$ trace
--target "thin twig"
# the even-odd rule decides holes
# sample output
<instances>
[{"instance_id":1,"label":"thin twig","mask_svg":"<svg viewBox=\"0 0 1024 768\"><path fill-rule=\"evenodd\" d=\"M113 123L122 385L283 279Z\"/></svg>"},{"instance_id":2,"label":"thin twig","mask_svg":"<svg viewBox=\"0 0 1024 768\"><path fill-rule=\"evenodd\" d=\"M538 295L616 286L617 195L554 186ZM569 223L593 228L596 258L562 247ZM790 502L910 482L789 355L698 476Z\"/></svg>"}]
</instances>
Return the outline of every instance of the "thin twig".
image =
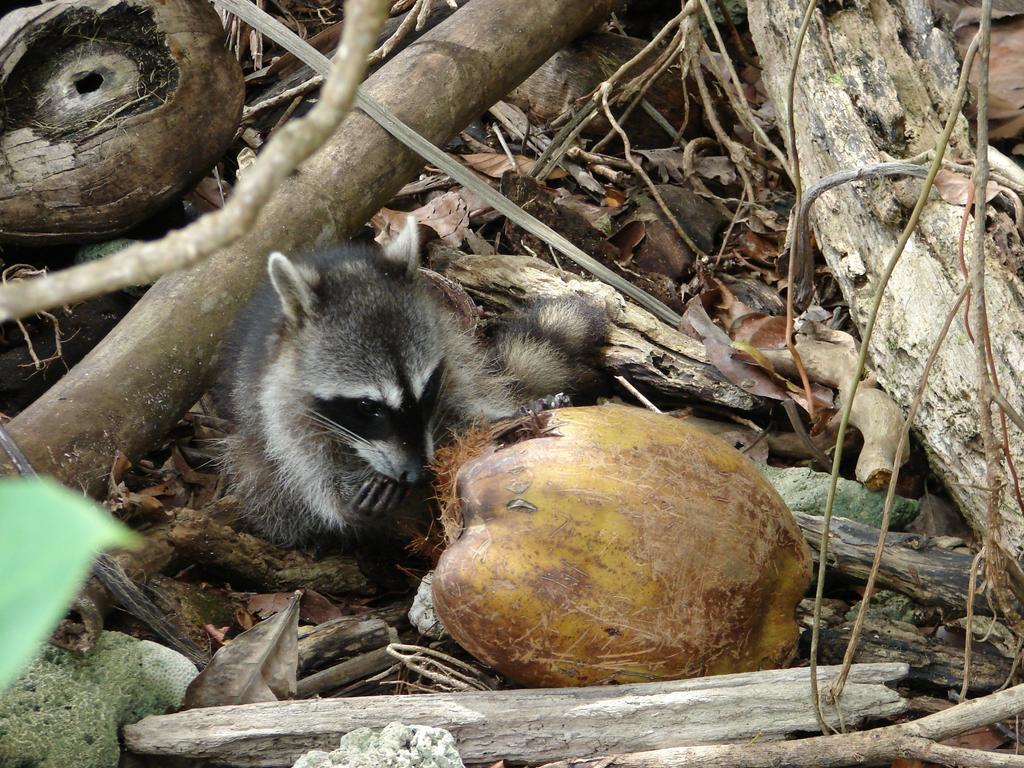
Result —
<instances>
[{"instance_id":1,"label":"thin twig","mask_svg":"<svg viewBox=\"0 0 1024 768\"><path fill-rule=\"evenodd\" d=\"M965 637L962 687L959 696L959 701L966 701L969 686L971 667L971 656L974 632L973 628L974 608L974 603L977 587L978 568L984 557L985 550L983 546L973 559L970 569L967 599L966 632Z\"/></svg>"},{"instance_id":2,"label":"thin twig","mask_svg":"<svg viewBox=\"0 0 1024 768\"><path fill-rule=\"evenodd\" d=\"M406 14L396 31L380 46L371 53L368 58L368 64L373 65L385 59L393 50L398 43L402 41L413 28L419 29L423 26L419 19L420 13L425 9L429 13L431 0L418 0Z\"/></svg>"},{"instance_id":3,"label":"thin twig","mask_svg":"<svg viewBox=\"0 0 1024 768\"><path fill-rule=\"evenodd\" d=\"M260 101L252 105L243 108L242 120L243 124L260 112L277 106L282 103L289 101L296 96L300 96L321 85L325 79L322 75L316 74L297 85Z\"/></svg>"},{"instance_id":4,"label":"thin twig","mask_svg":"<svg viewBox=\"0 0 1024 768\"><path fill-rule=\"evenodd\" d=\"M645 407L655 413L661 413L661 410L655 405L629 381L624 376L616 375L615 379L641 403Z\"/></svg>"},{"instance_id":5,"label":"thin twig","mask_svg":"<svg viewBox=\"0 0 1024 768\"><path fill-rule=\"evenodd\" d=\"M569 123L556 134L551 143L538 159L532 175L541 180L547 176L590 121L596 114L599 104L597 96L600 91L600 84L592 97L586 102L585 106L575 113ZM658 47L669 34L674 32L684 19L698 11L699 7L697 0L688 0L681 12L663 26L650 42L646 45L634 56L622 65L603 82L613 85L641 60Z\"/></svg>"},{"instance_id":6,"label":"thin twig","mask_svg":"<svg viewBox=\"0 0 1024 768\"><path fill-rule=\"evenodd\" d=\"M728 100L737 116L753 133L760 142L778 161L784 172L789 173L790 168L784 153L768 136L751 111L743 91L742 83L728 54L707 0L700 0L707 23L716 42L719 53L726 65L730 78L730 84L725 83L715 67L711 70L722 85ZM724 9L724 4L720 2L719 7ZM732 90L727 86L732 84ZM710 53L710 48L705 46Z\"/></svg>"},{"instance_id":7,"label":"thin twig","mask_svg":"<svg viewBox=\"0 0 1024 768\"><path fill-rule=\"evenodd\" d=\"M725 129L718 117L713 99L705 77L699 55L691 59L691 70L704 108L705 116L710 124L718 142L728 153L740 176L744 190L744 196L748 199L755 199L752 182L743 163L745 149L734 140Z\"/></svg>"},{"instance_id":8,"label":"thin twig","mask_svg":"<svg viewBox=\"0 0 1024 768\"><path fill-rule=\"evenodd\" d=\"M816 6L816 0L809 0L795 41L793 57L787 85L786 109L790 159L788 169L794 188L796 201L800 201L802 197L802 184L796 136L794 103L796 78L803 42ZM813 419L815 406L809 379L794 341L795 299L794 276L794 260L790 258L787 267L785 342L798 372L806 395L809 416ZM823 733L827 734L829 729L821 713L820 704L817 697L817 681L815 665L812 660L811 671L811 679L817 718ZM851 393L848 403L852 406L853 394ZM816 611L816 623L820 618L819 611ZM790 228L790 235L794 234L794 229ZM820 604L820 596L815 600Z\"/></svg>"},{"instance_id":9,"label":"thin twig","mask_svg":"<svg viewBox=\"0 0 1024 768\"><path fill-rule=\"evenodd\" d=\"M845 653L841 670L830 686L830 692L833 699L839 699L853 662L881 563L896 494L896 490L902 465L901 458L906 453L914 420L923 398L932 367L970 287L965 285L958 297L947 312L944 322L931 347L901 432L895 452L886 497L884 501L874 557L858 612Z\"/></svg>"},{"instance_id":10,"label":"thin twig","mask_svg":"<svg viewBox=\"0 0 1024 768\"><path fill-rule=\"evenodd\" d=\"M1024 431L1024 418L1005 397L999 390L993 391L993 398L1002 410L1013 423L1022 431Z\"/></svg>"},{"instance_id":11,"label":"thin twig","mask_svg":"<svg viewBox=\"0 0 1024 768\"><path fill-rule=\"evenodd\" d=\"M646 93L682 53L685 39L681 30L677 30L676 34L656 61L643 73L623 87L622 98L631 98L629 103L618 118L620 124L625 122L639 105L646 104L648 113L652 111L658 116L654 118L663 128L670 139L674 136L675 130L644 98ZM606 146L616 134L611 127L604 137L592 146L592 150L599 152Z\"/></svg>"},{"instance_id":12,"label":"thin twig","mask_svg":"<svg viewBox=\"0 0 1024 768\"><path fill-rule=\"evenodd\" d=\"M978 55L978 96L974 185L976 191L973 234L973 249L970 280L974 308L972 324L975 330L976 372L978 391L979 425L985 458L987 495L987 516L983 537L986 554L986 579L993 596L1000 602L1006 598L1006 555L1001 548L1000 537L1002 519L999 513L999 499L1004 480L1000 445L996 440L992 422L993 391L994 387L990 374L986 341L990 332L988 322L985 288L985 241L987 201L986 193L989 175L988 150L988 102L990 45L992 1L983 0L981 7L981 21L978 35L981 39ZM1004 614L1013 615L1012 609L1004 604Z\"/></svg>"},{"instance_id":13,"label":"thin twig","mask_svg":"<svg viewBox=\"0 0 1024 768\"><path fill-rule=\"evenodd\" d=\"M632 154L630 141L627 135L612 113L607 98L610 88L610 84L604 83L601 87L601 104L606 117L614 130L618 133L623 144L625 157L628 163L632 166L634 171L643 181L652 197L675 232L697 258L707 262L708 256L692 239L679 223L675 215L668 207L663 198L646 172Z\"/></svg>"},{"instance_id":14,"label":"thin twig","mask_svg":"<svg viewBox=\"0 0 1024 768\"><path fill-rule=\"evenodd\" d=\"M960 113L958 108L951 108L941 135L936 143L935 154L913 210L878 280L862 336L856 367L852 372L846 391L850 393L844 400L837 433L830 483L823 515L823 528L817 577L814 615L809 662L812 698L823 734L829 731L821 710L817 674L817 657L820 638L821 604L823 598L828 548L828 532L836 494L846 432L860 380L863 373L874 327L888 283L922 214L953 130ZM959 105L966 90L971 61L969 56L964 63L953 105Z\"/></svg>"}]
</instances>

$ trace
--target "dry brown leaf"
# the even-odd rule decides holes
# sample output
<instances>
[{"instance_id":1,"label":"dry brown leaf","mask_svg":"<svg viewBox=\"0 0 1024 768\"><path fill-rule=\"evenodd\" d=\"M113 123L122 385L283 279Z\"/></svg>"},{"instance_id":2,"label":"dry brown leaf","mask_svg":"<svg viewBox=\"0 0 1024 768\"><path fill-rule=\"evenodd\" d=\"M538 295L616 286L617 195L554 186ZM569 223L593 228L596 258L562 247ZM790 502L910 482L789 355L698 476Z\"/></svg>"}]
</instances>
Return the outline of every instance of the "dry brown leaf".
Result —
<instances>
[{"instance_id":1,"label":"dry brown leaf","mask_svg":"<svg viewBox=\"0 0 1024 768\"><path fill-rule=\"evenodd\" d=\"M780 349L786 347L786 322L784 317L760 314L752 314L738 323L733 330L734 340L746 342L759 349Z\"/></svg>"},{"instance_id":2,"label":"dry brown leaf","mask_svg":"<svg viewBox=\"0 0 1024 768\"><path fill-rule=\"evenodd\" d=\"M646 227L643 221L635 220L627 223L607 241L619 249L619 257L617 261L621 264L625 264L629 262L637 245L642 241L646 233Z\"/></svg>"},{"instance_id":3,"label":"dry brown leaf","mask_svg":"<svg viewBox=\"0 0 1024 768\"><path fill-rule=\"evenodd\" d=\"M602 200L602 204L607 207L617 208L625 205L627 199L624 193L612 187L606 187L604 191L604 195Z\"/></svg>"},{"instance_id":4,"label":"dry brown leaf","mask_svg":"<svg viewBox=\"0 0 1024 768\"><path fill-rule=\"evenodd\" d=\"M970 178L961 174L943 169L938 172L935 178L935 187L942 199L948 203L960 206L967 205L973 183ZM998 183L990 181L987 186L986 202L990 202L1003 189Z\"/></svg>"},{"instance_id":5,"label":"dry brown leaf","mask_svg":"<svg viewBox=\"0 0 1024 768\"><path fill-rule=\"evenodd\" d=\"M424 206L413 212L418 222L433 229L441 240L454 247L461 245L469 225L469 208L464 198L455 190L451 190L434 198Z\"/></svg>"},{"instance_id":6,"label":"dry brown leaf","mask_svg":"<svg viewBox=\"0 0 1024 768\"><path fill-rule=\"evenodd\" d=\"M653 168L658 172L660 183L666 183L670 181L685 182L686 178L686 170L684 164L684 156L682 151L675 149L652 149L648 150L636 150L635 153L647 159Z\"/></svg>"},{"instance_id":7,"label":"dry brown leaf","mask_svg":"<svg viewBox=\"0 0 1024 768\"><path fill-rule=\"evenodd\" d=\"M778 400L791 399L809 411L806 394L802 388L774 371L772 366L756 348L742 341L734 341L709 318L699 295L688 302L684 314L684 319L702 339L709 360L729 381L749 393ZM812 382L811 393L815 401L815 410L825 413L833 407L833 397L830 390Z\"/></svg>"},{"instance_id":8,"label":"dry brown leaf","mask_svg":"<svg viewBox=\"0 0 1024 768\"><path fill-rule=\"evenodd\" d=\"M397 211L383 207L369 220L376 232L375 240L381 243L387 243L404 228L407 217L412 215L418 223L431 229L447 244L456 247L461 245L469 225L469 207L464 197L456 190L451 190L434 198L422 207L409 212Z\"/></svg>"},{"instance_id":9,"label":"dry brown leaf","mask_svg":"<svg viewBox=\"0 0 1024 768\"><path fill-rule=\"evenodd\" d=\"M459 156L467 165L480 173L492 178L499 178L505 173L513 169L518 173L526 175L531 173L535 164L534 160L521 155L513 155L515 162L515 168L507 155L502 153L473 153ZM565 171L556 167L547 177L551 179L563 178L567 175Z\"/></svg>"},{"instance_id":10,"label":"dry brown leaf","mask_svg":"<svg viewBox=\"0 0 1024 768\"><path fill-rule=\"evenodd\" d=\"M326 621L342 617L342 611L327 598L318 592L311 590L304 590L300 603L300 610L299 617L302 622L309 624L320 624ZM287 608L293 595L283 592L252 595L246 602L246 609L264 620Z\"/></svg>"},{"instance_id":11,"label":"dry brown leaf","mask_svg":"<svg viewBox=\"0 0 1024 768\"><path fill-rule=\"evenodd\" d=\"M687 304L684 314L684 319L702 340L709 360L729 381L749 393L774 399L784 399L788 397L786 387L774 376L756 366L735 358L736 352L728 335L711 320L698 297L694 297Z\"/></svg>"},{"instance_id":12,"label":"dry brown leaf","mask_svg":"<svg viewBox=\"0 0 1024 768\"><path fill-rule=\"evenodd\" d=\"M952 737L941 742L946 745L955 747L978 750L990 751L1000 747L1009 739L991 727L982 727Z\"/></svg>"},{"instance_id":13,"label":"dry brown leaf","mask_svg":"<svg viewBox=\"0 0 1024 768\"><path fill-rule=\"evenodd\" d=\"M205 669L192 681L186 692L182 709L273 701L295 696L298 656L297 635L300 599L300 593L296 593L289 602L287 608L236 637L231 643L219 649Z\"/></svg>"},{"instance_id":14,"label":"dry brown leaf","mask_svg":"<svg viewBox=\"0 0 1024 768\"><path fill-rule=\"evenodd\" d=\"M701 177L716 181L723 185L734 184L739 180L734 165L728 157L722 156L697 156L694 161L694 170Z\"/></svg>"}]
</instances>

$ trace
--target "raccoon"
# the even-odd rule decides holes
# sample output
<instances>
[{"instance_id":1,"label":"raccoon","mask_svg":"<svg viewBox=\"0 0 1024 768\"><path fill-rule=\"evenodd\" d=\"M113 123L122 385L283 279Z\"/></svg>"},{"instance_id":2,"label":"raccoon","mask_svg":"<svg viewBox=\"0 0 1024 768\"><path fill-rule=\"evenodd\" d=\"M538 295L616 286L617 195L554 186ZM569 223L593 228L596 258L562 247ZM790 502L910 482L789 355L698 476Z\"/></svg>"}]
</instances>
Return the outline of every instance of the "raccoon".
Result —
<instances>
[{"instance_id":1,"label":"raccoon","mask_svg":"<svg viewBox=\"0 0 1024 768\"><path fill-rule=\"evenodd\" d=\"M437 443L477 422L513 417L529 402L557 393L578 394L601 383L593 356L608 334L605 310L580 297L541 300L499 328L493 348L485 351L440 303L418 272L418 228L411 216L401 234L385 247L352 243L322 250L296 260L274 252L267 261L268 278L235 324L224 351L218 401L236 428L226 441L224 463L234 492L239 495L249 528L280 545L296 547L317 546L323 538L341 539L394 527L396 511L409 488L422 482Z\"/></svg>"}]
</instances>

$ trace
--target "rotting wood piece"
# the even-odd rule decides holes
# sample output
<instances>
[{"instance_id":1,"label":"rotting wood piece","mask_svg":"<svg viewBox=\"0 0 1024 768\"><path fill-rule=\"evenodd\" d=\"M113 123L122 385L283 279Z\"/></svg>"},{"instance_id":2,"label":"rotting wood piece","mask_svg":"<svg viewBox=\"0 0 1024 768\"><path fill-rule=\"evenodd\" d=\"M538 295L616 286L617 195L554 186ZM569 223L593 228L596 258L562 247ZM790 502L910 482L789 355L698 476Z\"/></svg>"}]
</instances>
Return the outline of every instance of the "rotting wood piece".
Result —
<instances>
[{"instance_id":1,"label":"rotting wood piece","mask_svg":"<svg viewBox=\"0 0 1024 768\"><path fill-rule=\"evenodd\" d=\"M795 84L795 128L805 187L842 170L858 168L894 158L909 158L935 147L958 79L959 62L949 41L936 31L927 0L903 0L898 3L847 4L818 12L803 42ZM964 285L957 250L962 209L932 195L890 281L869 345L869 364L884 389L906 410L919 384L925 361L946 315ZM1015 559L1024 553L1024 516L1008 488L1001 493L998 525L988 521L985 460L978 432L977 386L973 374L976 356L961 317L957 318L938 354L914 425L916 434L926 445L930 463L979 537L993 527L1000 547ZM846 184L829 191L811 210L810 217L822 252L841 289L857 326L863 329L884 265L891 257L921 182L886 180ZM1020 234L1002 212L988 208L993 228L985 247L990 257L985 289L994 359L1003 393L1018 412L1024 409L1024 334L1024 277L1015 266L1024 256ZM803 9L802 3L753 0L748 3L750 28L763 68L763 82L779 116L784 115L795 41ZM973 154L965 121L953 133L947 155L968 163ZM1009 446L1019 467L1024 460L1024 441L1011 437Z\"/></svg>"},{"instance_id":2,"label":"rotting wood piece","mask_svg":"<svg viewBox=\"0 0 1024 768\"><path fill-rule=\"evenodd\" d=\"M364 114L352 113L332 139L277 190L248 235L193 269L161 278L105 340L66 376L8 425L9 432L38 470L93 493L102 492L111 461L119 450L133 459L155 444L210 384L213 362L228 325L265 275L265 257L272 249L293 252L350 236L423 166L423 161ZM477 117L568 41L599 23L609 13L611 1L565 0L557 4L539 0L474 0L379 70L364 86L365 92L427 138L439 144Z\"/></svg>"},{"instance_id":3,"label":"rotting wood piece","mask_svg":"<svg viewBox=\"0 0 1024 768\"><path fill-rule=\"evenodd\" d=\"M202 510L181 509L177 512L167 535L176 552L182 556L241 582L276 591L291 591L297 589L309 589L328 594L345 594L366 595L375 593L351 556L332 555L317 559L298 551L283 549L250 534L237 532L229 526L217 523ZM226 497L221 504L230 499L237 503L236 497Z\"/></svg>"},{"instance_id":4,"label":"rotting wood piece","mask_svg":"<svg viewBox=\"0 0 1024 768\"><path fill-rule=\"evenodd\" d=\"M688 744L771 739L816 728L814 709L808 696L808 669L788 669L677 681L617 686L389 696L373 696L222 707L149 717L124 729L127 749L137 754L206 758L224 766L290 766L300 753L313 749L333 749L341 735L359 726L379 728L394 720L446 728L455 736L460 754L467 763L491 763L502 759L530 762ZM884 683L900 679L908 672L905 664L854 665L842 701L845 724L852 727L866 719L891 716L906 711L907 703ZM838 672L838 667L820 667L819 674L826 682ZM839 723L834 709L825 714L837 728Z\"/></svg>"},{"instance_id":5,"label":"rotting wood piece","mask_svg":"<svg viewBox=\"0 0 1024 768\"><path fill-rule=\"evenodd\" d=\"M394 641L396 636L393 629L381 619L346 616L319 624L301 635L298 642L299 663L298 670L300 674L306 674L310 671L324 667L343 659L381 648Z\"/></svg>"},{"instance_id":6,"label":"rotting wood piece","mask_svg":"<svg viewBox=\"0 0 1024 768\"><path fill-rule=\"evenodd\" d=\"M921 604L941 608L946 615L959 617L965 615L972 558L969 554L940 549L926 536L920 534L891 532L886 535L886 542L877 579L877 587L897 591L912 598ZM843 518L833 517L830 524L829 558L828 568L858 581L866 581L871 568L879 532L876 528ZM823 521L821 516L793 512L817 562ZM975 599L974 612L980 615L991 615L985 600Z\"/></svg>"},{"instance_id":7,"label":"rotting wood piece","mask_svg":"<svg viewBox=\"0 0 1024 768\"><path fill-rule=\"evenodd\" d=\"M661 322L645 310L626 301L607 285L594 281L580 280L537 259L522 256L492 255L469 255L439 244L432 244L433 251L446 263L445 274L461 283L473 297L503 310L515 309L523 300L543 295L557 295L573 291L587 294L607 307L613 323L608 343L601 353L601 366L610 373L623 376L648 396L665 403L687 403L696 400L745 411L754 410L763 403L761 399L745 392L726 380L708 361L702 344Z\"/></svg>"},{"instance_id":8,"label":"rotting wood piece","mask_svg":"<svg viewBox=\"0 0 1024 768\"><path fill-rule=\"evenodd\" d=\"M208 171L232 140L240 118L245 91L240 67L223 44L223 28L211 5L187 0L58 0L38 6L13 11L0 19L0 241L42 244L99 239L124 231L164 205Z\"/></svg>"},{"instance_id":9,"label":"rotting wood piece","mask_svg":"<svg viewBox=\"0 0 1024 768\"><path fill-rule=\"evenodd\" d=\"M893 622L868 618L865 622L855 658L860 663L873 662L900 661L910 664L910 672L903 682L917 690L932 690L943 693L950 689L959 690L963 679L964 652L962 648L921 632L914 627ZM990 693L1004 684L1010 672L1011 660L981 647L973 647L968 694L974 696ZM841 663L851 636L853 622L834 627L822 627L820 660L824 663Z\"/></svg>"},{"instance_id":10,"label":"rotting wood piece","mask_svg":"<svg viewBox=\"0 0 1024 768\"><path fill-rule=\"evenodd\" d=\"M1024 686L1017 686L979 699L969 700L954 707L916 720L857 733L846 733L784 742L691 746L601 757L593 760L568 760L546 764L540 768L773 768L778 765L793 768L838 768L856 765L887 765L897 760L913 760L944 765L977 768L1024 768L1024 756L948 746L937 742L1017 715L1024 706Z\"/></svg>"},{"instance_id":11,"label":"rotting wood piece","mask_svg":"<svg viewBox=\"0 0 1024 768\"><path fill-rule=\"evenodd\" d=\"M388 669L398 663L385 646L351 658L308 676L299 680L297 686L297 697L308 698L332 691Z\"/></svg>"},{"instance_id":12,"label":"rotting wood piece","mask_svg":"<svg viewBox=\"0 0 1024 768\"><path fill-rule=\"evenodd\" d=\"M856 479L872 490L886 489L891 477L904 421L902 410L887 393L870 382L860 381L854 397L849 423L859 431L863 440L855 471ZM832 331L833 340L812 338L802 333L796 338L795 346L807 374L812 381L836 388L839 393L837 408L850 396L849 384L857 368L858 354L850 337ZM788 349L762 349L761 353L778 372L799 380L799 374ZM905 447L898 464L904 464L909 457L909 451ZM839 416L835 415L831 425L838 435Z\"/></svg>"}]
</instances>

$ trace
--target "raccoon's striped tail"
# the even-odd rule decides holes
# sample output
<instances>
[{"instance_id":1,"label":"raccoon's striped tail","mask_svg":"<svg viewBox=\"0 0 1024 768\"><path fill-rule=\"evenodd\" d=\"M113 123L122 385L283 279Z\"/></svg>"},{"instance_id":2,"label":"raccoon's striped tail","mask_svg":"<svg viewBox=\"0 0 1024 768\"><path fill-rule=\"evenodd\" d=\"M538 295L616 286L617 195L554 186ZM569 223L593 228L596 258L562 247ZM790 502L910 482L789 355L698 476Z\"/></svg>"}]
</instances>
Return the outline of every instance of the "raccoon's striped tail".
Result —
<instances>
[{"instance_id":1,"label":"raccoon's striped tail","mask_svg":"<svg viewBox=\"0 0 1024 768\"><path fill-rule=\"evenodd\" d=\"M592 300L576 294L568 294L559 297L543 298L532 302L522 314L507 321L499 327L495 342L496 363L512 381L518 400L531 401L558 393L564 393L574 398L591 398L607 387L606 377L597 365L599 349L608 340L609 322L605 308Z\"/></svg>"}]
</instances>

